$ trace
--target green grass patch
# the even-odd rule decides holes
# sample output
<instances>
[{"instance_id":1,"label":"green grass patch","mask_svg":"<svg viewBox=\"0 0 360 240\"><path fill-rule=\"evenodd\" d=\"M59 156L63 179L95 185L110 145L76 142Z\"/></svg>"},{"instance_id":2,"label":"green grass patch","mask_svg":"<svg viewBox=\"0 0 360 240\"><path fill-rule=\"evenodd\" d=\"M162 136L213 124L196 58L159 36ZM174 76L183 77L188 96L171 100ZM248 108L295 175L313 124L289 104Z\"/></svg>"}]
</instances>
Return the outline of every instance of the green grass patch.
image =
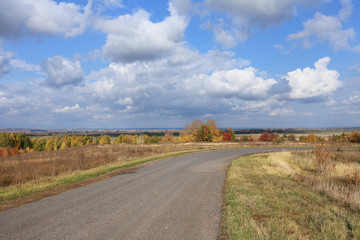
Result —
<instances>
[{"instance_id":1,"label":"green grass patch","mask_svg":"<svg viewBox=\"0 0 360 240\"><path fill-rule=\"evenodd\" d=\"M53 190L70 184L79 182L94 178L102 175L108 173L115 171L129 168L133 167L149 162L167 158L174 157L185 154L194 152L196 151L187 151L185 152L179 152L164 154L159 155L151 157L138 159L134 159L122 162L114 163L108 165L95 168L89 170L79 171L54 177L50 177L41 179L34 181L29 182L25 184L6 187L0 189L0 203L1 203L18 199L32 195L50 190Z\"/></svg>"},{"instance_id":2,"label":"green grass patch","mask_svg":"<svg viewBox=\"0 0 360 240\"><path fill-rule=\"evenodd\" d=\"M338 201L323 193L317 191L300 182L296 182L292 177L285 172L277 171L276 166L273 166L270 157L270 153L250 156L242 157L234 161L228 170L225 191L222 218L222 235L224 239L360 239L360 212L345 206Z\"/></svg>"}]
</instances>

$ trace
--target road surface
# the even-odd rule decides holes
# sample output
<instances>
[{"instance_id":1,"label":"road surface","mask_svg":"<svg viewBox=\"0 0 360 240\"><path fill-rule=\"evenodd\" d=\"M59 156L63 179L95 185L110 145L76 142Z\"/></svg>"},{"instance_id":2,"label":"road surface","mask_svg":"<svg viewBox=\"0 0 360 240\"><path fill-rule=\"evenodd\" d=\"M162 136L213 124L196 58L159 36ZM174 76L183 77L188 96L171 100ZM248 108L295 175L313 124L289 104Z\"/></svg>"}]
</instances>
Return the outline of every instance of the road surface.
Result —
<instances>
[{"instance_id":1,"label":"road surface","mask_svg":"<svg viewBox=\"0 0 360 240\"><path fill-rule=\"evenodd\" d=\"M133 239L150 240L169 239L173 240L182 239L204 239L209 240L219 238L219 223L221 214L222 192L227 167L237 156L267 151L272 151L277 149L230 149L185 155L158 162L140 169L134 173L120 175L82 187L15 208L0 213L0 239L72 239Z\"/></svg>"}]
</instances>

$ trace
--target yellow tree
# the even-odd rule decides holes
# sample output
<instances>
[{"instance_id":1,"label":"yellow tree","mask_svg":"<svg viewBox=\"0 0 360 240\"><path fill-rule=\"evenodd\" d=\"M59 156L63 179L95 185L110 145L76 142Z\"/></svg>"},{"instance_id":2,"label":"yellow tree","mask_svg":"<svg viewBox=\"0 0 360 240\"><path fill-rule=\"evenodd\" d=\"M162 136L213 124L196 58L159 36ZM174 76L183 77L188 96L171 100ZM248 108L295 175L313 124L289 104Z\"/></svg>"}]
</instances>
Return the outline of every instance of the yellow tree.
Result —
<instances>
[{"instance_id":1,"label":"yellow tree","mask_svg":"<svg viewBox=\"0 0 360 240\"><path fill-rule=\"evenodd\" d=\"M221 134L219 134L219 130L218 130L216 121L213 119L209 119L207 120L205 125L209 127L212 135L216 137L217 137Z\"/></svg>"},{"instance_id":2,"label":"yellow tree","mask_svg":"<svg viewBox=\"0 0 360 240\"><path fill-rule=\"evenodd\" d=\"M313 143L317 142L317 138L315 134L313 133L312 133L308 135L307 140L308 142L312 142Z\"/></svg>"}]
</instances>

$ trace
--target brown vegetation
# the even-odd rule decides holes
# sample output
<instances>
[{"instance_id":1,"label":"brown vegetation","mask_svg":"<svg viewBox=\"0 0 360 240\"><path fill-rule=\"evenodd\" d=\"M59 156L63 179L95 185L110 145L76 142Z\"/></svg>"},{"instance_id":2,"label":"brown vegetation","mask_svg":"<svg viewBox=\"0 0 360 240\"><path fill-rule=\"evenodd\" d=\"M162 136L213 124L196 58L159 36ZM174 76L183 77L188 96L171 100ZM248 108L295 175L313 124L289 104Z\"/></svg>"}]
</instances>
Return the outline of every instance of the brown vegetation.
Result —
<instances>
[{"instance_id":1,"label":"brown vegetation","mask_svg":"<svg viewBox=\"0 0 360 240\"><path fill-rule=\"evenodd\" d=\"M149 144L145 145L125 144L119 144L91 145L75 147L56 151L50 151L36 152L11 156L4 158L0 158L0 187L5 187L11 185L16 185L21 184L41 178L52 177L67 173L95 168L99 166L103 166L112 163L125 161L136 158L148 157L164 153L215 148L230 148L235 146L231 144L218 145L195 143L171 144Z\"/></svg>"},{"instance_id":2,"label":"brown vegetation","mask_svg":"<svg viewBox=\"0 0 360 240\"><path fill-rule=\"evenodd\" d=\"M233 162L228 171L224 196L222 223L222 239L360 239L360 223L359 219L360 203L360 192L358 178L360 174L359 150L333 151L319 144L316 151L282 152L241 157ZM324 171L319 171L314 161L317 157L333 164L333 168L328 168Z\"/></svg>"}]
</instances>

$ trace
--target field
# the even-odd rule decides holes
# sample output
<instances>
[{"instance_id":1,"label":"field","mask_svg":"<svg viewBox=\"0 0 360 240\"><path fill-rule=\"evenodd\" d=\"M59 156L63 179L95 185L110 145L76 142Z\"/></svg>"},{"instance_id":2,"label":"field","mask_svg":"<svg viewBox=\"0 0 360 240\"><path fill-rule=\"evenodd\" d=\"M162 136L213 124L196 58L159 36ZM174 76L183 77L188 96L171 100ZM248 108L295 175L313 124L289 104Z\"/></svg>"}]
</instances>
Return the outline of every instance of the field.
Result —
<instances>
[{"instance_id":1,"label":"field","mask_svg":"<svg viewBox=\"0 0 360 240\"><path fill-rule=\"evenodd\" d=\"M109 177L115 174L119 174L119 170L126 169L163 158L165 158L197 151L203 151L213 149L219 149L241 147L238 143L182 143L180 144L153 144L137 145L133 144L99 145L89 145L76 147L54 151L48 151L28 153L5 157L0 157L0 210L19 205L24 203L24 201L14 201L30 196L25 202L35 200L43 196L32 196L42 192L56 189L79 182L105 175Z\"/></svg>"},{"instance_id":2,"label":"field","mask_svg":"<svg viewBox=\"0 0 360 240\"><path fill-rule=\"evenodd\" d=\"M360 150L351 151L335 151L331 156L333 160L329 163L324 171L318 171L319 164L311 151L305 152L284 152L256 155L239 158L229 167L224 199L222 223L222 239L360 239Z\"/></svg>"},{"instance_id":3,"label":"field","mask_svg":"<svg viewBox=\"0 0 360 240\"><path fill-rule=\"evenodd\" d=\"M283 152L243 157L233 162L229 170L225 189L222 225L222 239L360 239L360 151L357 144L342 143L315 144L319 147L320 161L314 163L314 151ZM219 149L269 147L314 147L313 143L286 141L281 143L273 142L206 142L143 144L93 144L52 151L33 152L0 158L0 211L14 207L76 187L81 186L119 174L130 173L150 162L193 152ZM328 151L327 146L333 149ZM329 156L331 161L327 162Z\"/></svg>"}]
</instances>

